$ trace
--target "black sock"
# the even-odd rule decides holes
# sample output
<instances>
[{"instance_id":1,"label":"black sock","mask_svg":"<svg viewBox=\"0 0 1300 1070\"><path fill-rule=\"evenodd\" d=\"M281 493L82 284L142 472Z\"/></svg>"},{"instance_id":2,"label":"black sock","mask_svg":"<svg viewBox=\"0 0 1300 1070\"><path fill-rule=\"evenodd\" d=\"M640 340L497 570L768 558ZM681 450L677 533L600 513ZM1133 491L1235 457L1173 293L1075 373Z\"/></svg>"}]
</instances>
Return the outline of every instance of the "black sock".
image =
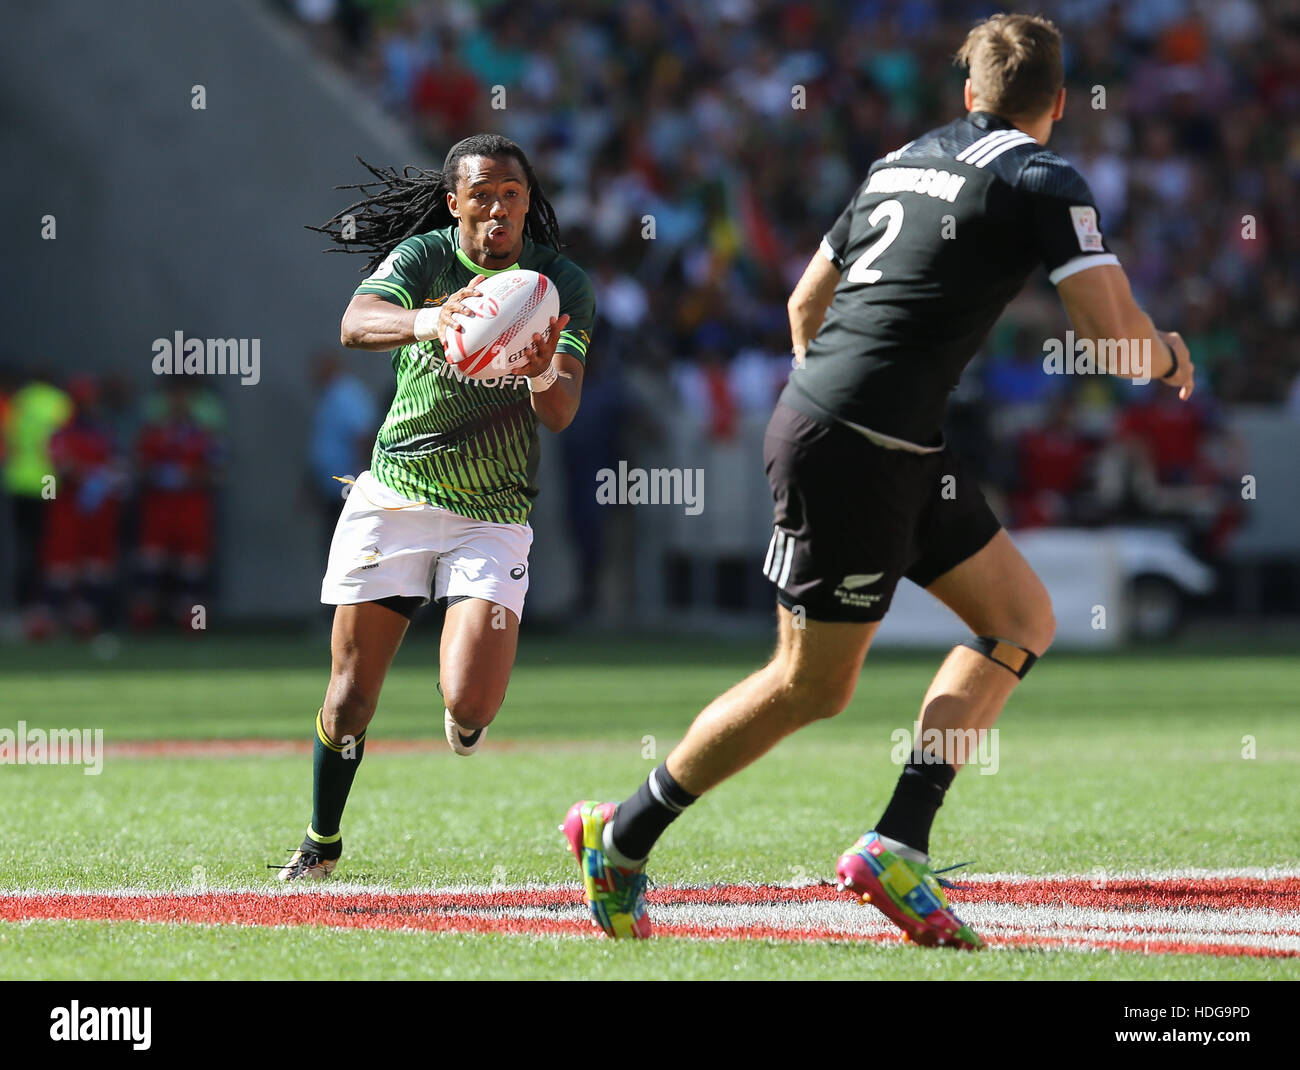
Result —
<instances>
[{"instance_id":1,"label":"black sock","mask_svg":"<svg viewBox=\"0 0 1300 1070\"><path fill-rule=\"evenodd\" d=\"M365 731L351 745L341 745L329 739L323 730L322 711L316 721L313 769L313 812L308 838L321 852L323 858L337 857L341 852L340 823L345 804L364 751Z\"/></svg>"},{"instance_id":2,"label":"black sock","mask_svg":"<svg viewBox=\"0 0 1300 1070\"><path fill-rule=\"evenodd\" d=\"M612 835L613 847L630 861L638 861L648 856L656 841L679 814L698 798L684 790L667 771L666 762L656 767L635 794L618 807L614 821Z\"/></svg>"},{"instance_id":3,"label":"black sock","mask_svg":"<svg viewBox=\"0 0 1300 1070\"><path fill-rule=\"evenodd\" d=\"M890 802L874 829L878 834L900 842L925 854L929 854L929 836L934 819L957 772L955 768L947 763L918 761L918 756L914 755L904 768Z\"/></svg>"}]
</instances>

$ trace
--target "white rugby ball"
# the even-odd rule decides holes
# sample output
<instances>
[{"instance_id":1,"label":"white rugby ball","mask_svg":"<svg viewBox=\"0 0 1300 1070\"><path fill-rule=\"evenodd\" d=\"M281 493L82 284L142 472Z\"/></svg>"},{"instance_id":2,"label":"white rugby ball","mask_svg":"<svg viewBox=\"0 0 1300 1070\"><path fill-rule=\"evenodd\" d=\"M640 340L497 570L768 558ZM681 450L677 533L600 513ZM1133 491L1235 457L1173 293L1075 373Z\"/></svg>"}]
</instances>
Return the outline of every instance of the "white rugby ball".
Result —
<instances>
[{"instance_id":1,"label":"white rugby ball","mask_svg":"<svg viewBox=\"0 0 1300 1070\"><path fill-rule=\"evenodd\" d=\"M546 335L552 319L560 316L560 304L556 286L549 278L532 270L516 269L488 277L476 287L481 296L469 298L463 305L475 313L471 317L457 312L452 318L464 328L459 331L448 329L444 341L444 352L447 362L470 378L492 378L515 373L516 367L524 358L524 351L533 341L534 334Z\"/></svg>"}]
</instances>

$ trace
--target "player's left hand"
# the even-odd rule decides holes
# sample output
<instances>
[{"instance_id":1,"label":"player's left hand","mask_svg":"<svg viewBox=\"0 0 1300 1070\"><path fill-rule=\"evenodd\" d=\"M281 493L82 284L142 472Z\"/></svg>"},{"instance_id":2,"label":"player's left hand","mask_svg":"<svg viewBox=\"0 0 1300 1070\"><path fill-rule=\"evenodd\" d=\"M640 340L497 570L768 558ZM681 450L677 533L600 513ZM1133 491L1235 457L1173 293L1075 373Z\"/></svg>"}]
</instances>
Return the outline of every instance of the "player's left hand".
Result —
<instances>
[{"instance_id":1,"label":"player's left hand","mask_svg":"<svg viewBox=\"0 0 1300 1070\"><path fill-rule=\"evenodd\" d=\"M566 313L557 318L552 317L546 334L534 334L532 342L525 351L525 356L515 367L515 374L531 377L544 373L551 365L561 332L569 321L570 317Z\"/></svg>"}]
</instances>

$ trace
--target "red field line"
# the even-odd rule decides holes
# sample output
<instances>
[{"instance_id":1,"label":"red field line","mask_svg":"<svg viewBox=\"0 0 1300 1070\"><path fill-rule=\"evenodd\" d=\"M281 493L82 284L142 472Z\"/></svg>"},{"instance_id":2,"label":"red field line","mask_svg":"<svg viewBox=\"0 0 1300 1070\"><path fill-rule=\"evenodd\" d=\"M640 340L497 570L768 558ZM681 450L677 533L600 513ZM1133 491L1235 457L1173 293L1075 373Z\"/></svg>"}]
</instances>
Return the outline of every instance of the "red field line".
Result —
<instances>
[{"instance_id":1,"label":"red field line","mask_svg":"<svg viewBox=\"0 0 1300 1070\"><path fill-rule=\"evenodd\" d=\"M952 893L953 902L987 902L1050 906L1062 905L1111 910L1157 910L1182 909L1209 910L1256 909L1300 913L1300 876L1268 879L1235 878L1174 878L1163 880L1120 879L1101 881L1077 880L975 881Z\"/></svg>"},{"instance_id":2,"label":"red field line","mask_svg":"<svg viewBox=\"0 0 1300 1070\"><path fill-rule=\"evenodd\" d=\"M7 902L0 906L0 920L62 919L67 920L101 920L268 926L311 924L357 929L395 929L472 934L492 933L537 936L597 936L590 923L557 918L519 918L467 913L413 913L410 908L394 912L354 913L350 907L322 906L320 900L306 895L256 899L231 893L220 897L181 897L165 900L155 897L101 897L80 910L71 902L28 904L35 909L11 911ZM1200 954L1235 957L1297 957L1297 953L1250 946L1137 939L1069 939L1012 934L999 939L994 946L1128 951L1141 953ZM824 928L789 929L761 924L730 928L683 924L656 925L656 935L707 940L777 940L795 942L841 942L898 943L901 937L894 932L852 933ZM304 901L295 905L303 909L283 909L295 900Z\"/></svg>"},{"instance_id":3,"label":"red field line","mask_svg":"<svg viewBox=\"0 0 1300 1070\"><path fill-rule=\"evenodd\" d=\"M276 757L312 754L313 744L310 737L303 739L130 740L105 743L105 756L109 758L138 759L219 759L251 757ZM595 750L613 749L611 744L595 741L555 740L494 740L493 751L530 753L536 751L586 753ZM367 739L366 753L453 755L442 739Z\"/></svg>"},{"instance_id":4,"label":"red field line","mask_svg":"<svg viewBox=\"0 0 1300 1070\"><path fill-rule=\"evenodd\" d=\"M316 924L347 928L408 928L478 932L533 932L535 924L528 919L470 914L437 894L283 895L237 892L184 895L62 895L0 896L0 920L16 921L38 919L133 921L199 924L290 925ZM585 933L591 928L583 923L551 919L552 932ZM566 898L573 903L581 903L581 894L575 890ZM478 896L477 905L481 910L487 897Z\"/></svg>"},{"instance_id":5,"label":"red field line","mask_svg":"<svg viewBox=\"0 0 1300 1070\"><path fill-rule=\"evenodd\" d=\"M181 896L40 895L0 897L0 922L42 919L126 921L201 924L282 925L313 924L348 928L554 935L598 935L590 922L556 918L519 918L481 911L562 906L581 906L584 900L577 888L520 892L383 895L263 895L256 893L218 893ZM791 930L773 926L754 925L730 931L704 925L658 925L658 934L700 939L865 940L894 943L899 937L893 933L847 935L838 930L815 928Z\"/></svg>"},{"instance_id":6,"label":"red field line","mask_svg":"<svg viewBox=\"0 0 1300 1070\"><path fill-rule=\"evenodd\" d=\"M1275 878L1267 881L1250 878L1213 878L1124 879L1102 882L1079 878L1011 881L975 880L949 892L953 904L976 902L1016 905L1065 906L1113 910L1196 909L1204 910L1259 909L1300 913L1300 877ZM730 885L671 889L671 901L728 904L814 901L839 899L843 896L830 884L797 887Z\"/></svg>"},{"instance_id":7,"label":"red field line","mask_svg":"<svg viewBox=\"0 0 1300 1070\"><path fill-rule=\"evenodd\" d=\"M104 746L105 757L133 759L213 759L310 755L313 749L312 740L232 739L211 740L147 740L111 742ZM367 741L367 750L391 753L451 753L443 741L425 740Z\"/></svg>"},{"instance_id":8,"label":"red field line","mask_svg":"<svg viewBox=\"0 0 1300 1070\"><path fill-rule=\"evenodd\" d=\"M345 928L575 936L595 935L591 924L574 916L584 902L577 887L404 893L300 893L219 892L194 894L102 894L36 893L0 896L0 921L25 921L37 919L128 921L189 924L286 925L314 924ZM994 946L1263 957L1298 957L1300 952L1282 947L1169 939L1182 933L1191 938L1207 936L1206 919L1224 919L1228 911L1266 911L1279 921L1300 916L1300 878L1283 878L1266 883L1247 878L1177 878L1161 880L1125 880L1094 888L1088 880L979 881L953 893L955 901L1007 907L1076 907L1102 914L1095 920L1051 922L1051 933L1037 933L1000 920L985 931ZM900 939L896 931L834 928L823 904L845 898L831 885L788 887L731 885L706 887L658 887L649 894L651 906L792 907L789 926L737 919L708 924L677 922L656 925L658 934L699 939L760 939L889 943ZM1243 921L1241 926L1213 928L1217 937L1296 937L1300 932L1291 925L1251 928ZM1134 933L1133 914L1158 910L1187 913L1188 930L1163 923Z\"/></svg>"}]
</instances>

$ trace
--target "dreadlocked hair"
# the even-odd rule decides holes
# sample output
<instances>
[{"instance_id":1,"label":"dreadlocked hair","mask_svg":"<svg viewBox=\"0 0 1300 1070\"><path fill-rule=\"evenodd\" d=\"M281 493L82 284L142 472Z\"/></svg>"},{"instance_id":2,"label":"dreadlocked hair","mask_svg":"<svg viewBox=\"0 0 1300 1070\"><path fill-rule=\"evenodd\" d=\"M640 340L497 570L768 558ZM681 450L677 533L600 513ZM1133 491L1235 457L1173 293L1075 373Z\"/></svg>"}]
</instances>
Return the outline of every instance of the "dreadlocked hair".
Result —
<instances>
[{"instance_id":1,"label":"dreadlocked hair","mask_svg":"<svg viewBox=\"0 0 1300 1070\"><path fill-rule=\"evenodd\" d=\"M532 240L558 250L561 246L557 219L524 152L516 142L497 134L476 134L457 143L449 151L440 171L408 165L401 170L376 166L355 157L374 176L375 181L337 186L341 190L359 190L365 197L337 214L322 227L307 226L311 230L328 235L340 248L329 248L326 252L363 252L371 255L361 273L371 275L398 243L412 236L447 226L455 221L447 206L446 195L454 192L461 159L468 156L512 157L519 162L529 187L530 206L525 218L525 231Z\"/></svg>"}]
</instances>

